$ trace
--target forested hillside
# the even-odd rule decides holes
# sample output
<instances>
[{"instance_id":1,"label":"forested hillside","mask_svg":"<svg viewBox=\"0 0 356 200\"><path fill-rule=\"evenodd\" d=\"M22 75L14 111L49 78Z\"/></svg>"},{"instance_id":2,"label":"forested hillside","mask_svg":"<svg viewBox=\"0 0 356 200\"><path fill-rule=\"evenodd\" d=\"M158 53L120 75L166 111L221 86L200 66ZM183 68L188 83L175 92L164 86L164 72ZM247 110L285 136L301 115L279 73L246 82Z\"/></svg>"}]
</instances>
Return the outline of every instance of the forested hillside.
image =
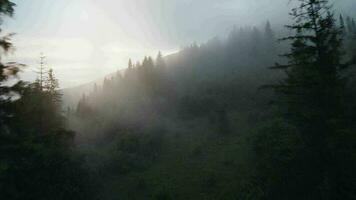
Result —
<instances>
[{"instance_id":1,"label":"forested hillside","mask_svg":"<svg viewBox=\"0 0 356 200\"><path fill-rule=\"evenodd\" d=\"M355 195L352 190L354 180L349 179L344 188L337 189L341 183L332 186L322 182L330 175L316 174L332 161L319 160L319 151L313 148L338 148L340 140L350 141L349 148L354 148L354 136L347 130L336 129L328 134L328 126L347 127L354 115L353 104L350 100L353 89L346 91L351 85L344 82L344 76L348 76L349 71L345 71L353 54L355 28L352 18L340 16L337 21L333 15L322 15L317 17L318 32L315 36L302 34L315 31L309 24L314 18L313 14L295 14L296 19L302 16L301 20L289 26L296 35L289 36L290 31L280 31L279 24L274 31L269 21L262 27L252 27L234 28L226 39L215 38L203 44L192 44L175 54L164 57L160 52L156 58L145 57L142 62L129 61L128 67L124 72L120 71L114 77L105 79L101 86L95 85L91 92L83 95L77 106L76 110L69 113L72 128L77 131L77 142L88 156L88 164L97 174L106 174L99 179L104 185L104 198L113 196L125 199L277 199L323 199L322 195L346 195L338 198ZM314 65L330 66L326 73L331 73L341 80L319 80L319 71L298 72L299 68L310 62ZM334 117L334 111L327 111L329 106L335 108L331 100L334 94L342 103L344 113L339 116L343 122ZM348 173L345 165L333 166L329 173L338 173L344 169L338 168L343 166L347 174L351 172L354 165L350 161ZM327 118L322 120L328 112L334 125L326 125ZM320 48L315 50L313 44L316 39L321 40ZM313 138L310 133L318 135L311 145L304 143ZM304 125L311 123L311 130L300 127L300 123ZM339 92L347 92L341 96L331 92L330 88ZM320 88L312 89L314 84L328 84ZM323 12L329 8L323 7L318 10L307 12ZM300 79L302 85L297 90L293 89ZM328 94L324 97L320 90L324 87ZM304 5L294 11L298 12L304 11ZM340 131L345 131L342 136L333 134ZM338 181L346 181L341 173ZM318 57L319 49L324 56ZM344 154L351 160L353 156ZM312 80L322 82L313 84ZM279 67L283 70L271 70ZM322 103L327 107L318 107ZM309 183L317 187L312 189ZM350 149L340 150L354 152Z\"/></svg>"},{"instance_id":2,"label":"forested hillside","mask_svg":"<svg viewBox=\"0 0 356 200\"><path fill-rule=\"evenodd\" d=\"M353 77L356 65L356 24L352 17L334 13L333 7L327 0L300 0L290 12L292 22L284 27L266 20L261 27L235 26L225 38L216 37L202 44L194 43L174 54L165 56L160 53L154 58L148 56L139 61L129 60L127 68L106 77L102 84L94 83L89 93L86 86L73 89L71 99L63 99L53 69L40 74L34 83L18 80L16 76L25 65L14 63L0 63L0 199L99 199L151 199L164 200L177 199L270 200L283 199L349 200L356 199L356 102L356 81ZM0 2L0 16L5 19L14 13L15 4L6 0ZM2 54L12 49L11 35L0 38ZM71 106L76 94L81 96L75 107ZM8 84L9 80L17 80L15 84Z\"/></svg>"},{"instance_id":3,"label":"forested hillside","mask_svg":"<svg viewBox=\"0 0 356 200\"><path fill-rule=\"evenodd\" d=\"M103 84L95 84L91 92L83 95L77 106L75 115L79 117L79 122L84 117L83 123L89 122L89 131L104 136L103 129L120 129L124 127L139 128L145 128L145 126L163 125L162 120L169 121L174 120L183 121L208 117L211 121L223 112L224 118L230 113L238 110L252 112L250 108L258 104L258 95L270 93L266 91L257 92L258 88L268 83L279 75L269 69L278 58L278 52L282 49L277 43L269 21L262 31L256 28L234 29L226 40L213 39L205 44L200 45L194 44L175 54L163 57L161 53L154 59L150 57L145 57L142 62L134 62L130 60L126 70L117 72L116 76L104 79ZM98 122L98 130L94 130L92 126L93 120ZM91 135L84 130L86 137Z\"/></svg>"}]
</instances>

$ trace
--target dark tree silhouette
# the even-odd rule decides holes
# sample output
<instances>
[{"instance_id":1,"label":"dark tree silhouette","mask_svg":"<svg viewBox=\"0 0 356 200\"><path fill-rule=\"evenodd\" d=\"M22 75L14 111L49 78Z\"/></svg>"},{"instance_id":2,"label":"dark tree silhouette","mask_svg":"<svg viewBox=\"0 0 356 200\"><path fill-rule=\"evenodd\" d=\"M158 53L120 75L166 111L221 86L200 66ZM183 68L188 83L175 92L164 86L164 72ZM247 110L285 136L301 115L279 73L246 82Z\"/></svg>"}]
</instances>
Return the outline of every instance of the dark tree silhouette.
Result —
<instances>
[{"instance_id":1,"label":"dark tree silhouette","mask_svg":"<svg viewBox=\"0 0 356 200\"><path fill-rule=\"evenodd\" d=\"M285 105L286 111L284 117L297 128L297 133L305 147L303 151L297 152L295 159L301 159L295 170L287 173L303 173L294 180L288 180L288 184L292 182L304 185L293 185L289 198L323 199L327 197L333 199L350 199L355 193L350 188L355 176L351 169L355 166L355 162L350 163L354 149L344 149L343 159L340 159L340 147L336 147L339 140L347 140L353 137L350 121L344 114L347 110L346 102L347 84L344 72L351 64L343 63L341 30L335 24L335 20L327 0L299 0L299 6L293 9L291 13L295 23L286 27L295 32L295 35L281 39L293 42L291 52L284 55L289 59L288 65L278 65L273 68L285 70L287 77L274 87L279 94L282 105ZM272 199L281 193L272 189L270 194ZM344 165L349 165L344 170L343 174L338 174ZM298 195L298 190L304 194ZM305 180L299 180L302 176ZM280 181L285 181L282 177Z\"/></svg>"}]
</instances>

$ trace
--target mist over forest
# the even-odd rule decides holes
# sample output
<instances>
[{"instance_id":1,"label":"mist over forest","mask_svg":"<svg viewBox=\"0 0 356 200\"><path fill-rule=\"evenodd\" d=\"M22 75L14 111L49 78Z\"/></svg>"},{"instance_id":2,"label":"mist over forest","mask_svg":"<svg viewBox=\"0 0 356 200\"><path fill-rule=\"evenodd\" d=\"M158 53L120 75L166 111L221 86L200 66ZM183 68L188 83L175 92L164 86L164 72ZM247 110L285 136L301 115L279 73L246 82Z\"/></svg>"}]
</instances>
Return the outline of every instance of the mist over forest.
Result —
<instances>
[{"instance_id":1,"label":"mist over forest","mask_svg":"<svg viewBox=\"0 0 356 200\"><path fill-rule=\"evenodd\" d=\"M58 55L52 65L46 51L39 55L34 71L30 57L23 56L30 46L24 51L17 49L13 34L7 34L8 20L15 17L19 6L20 18L25 5L30 9L34 6L20 1L4 0L0 2L0 21L6 23L0 34L0 199L19 200L120 200L124 199L181 200L198 199L225 200L349 200L356 199L356 80L354 76L356 64L356 2L350 1L307 0L279 1L280 5L265 0L260 2L239 0L209 1L179 1L172 0L171 4L153 0L135 19L144 16L150 24L132 20L126 30L147 30L148 26L154 24L156 29L147 34L147 43L155 41L158 47L167 47L181 41L184 46L173 52L165 53L161 51L137 58L139 50L118 51L132 53L132 58L127 58L127 66L107 68L102 66L117 60L107 57L109 61L93 61L97 68L81 66L79 59L74 61L80 66L73 68L73 74L87 73L102 74L107 69L113 69L110 73L72 87L61 88L62 82L71 82L73 77L57 79L56 72L67 74L51 66L72 60L59 60L64 55ZM107 31L113 30L112 25L129 19L122 14L112 14L112 18L96 17L110 21ZM115 4L108 0L96 5L111 14ZM142 2L125 3L120 1L120 5L142 9ZM73 39L68 51L75 57L76 50L70 47L83 44ZM276 12L272 14L251 12L256 7ZM23 57L17 61L8 54L20 50ZM95 38L110 37L97 30ZM187 4L186 13L177 12ZM206 26L197 27L203 18ZM236 9L240 11L240 15L229 13ZM252 17L234 19L235 15ZM101 28L95 21L93 30ZM213 30L220 34L207 36ZM47 26L54 26L49 17ZM131 33L138 38L141 33ZM80 15L87 20L91 16ZM190 36L186 30L194 30ZM35 75L37 79L26 78Z\"/></svg>"}]
</instances>

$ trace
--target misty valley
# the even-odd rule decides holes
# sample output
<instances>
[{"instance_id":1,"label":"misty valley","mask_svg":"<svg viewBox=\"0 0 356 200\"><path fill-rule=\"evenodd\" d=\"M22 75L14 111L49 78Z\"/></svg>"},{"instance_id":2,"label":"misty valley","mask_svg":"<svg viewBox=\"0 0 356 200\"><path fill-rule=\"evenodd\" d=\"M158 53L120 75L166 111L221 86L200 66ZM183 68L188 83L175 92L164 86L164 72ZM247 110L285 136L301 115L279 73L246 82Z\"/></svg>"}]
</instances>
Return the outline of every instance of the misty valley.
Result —
<instances>
[{"instance_id":1,"label":"misty valley","mask_svg":"<svg viewBox=\"0 0 356 200\"><path fill-rule=\"evenodd\" d=\"M237 24L229 26L228 31L220 36L209 35L209 39L198 43L192 38L189 44L173 52L156 51L156 55L146 55L138 59L134 53L124 57L128 65L114 68L106 75L63 88L60 84L67 79L57 78L57 73L50 66L59 64L43 54L36 57L35 79L25 79L31 65L30 59L18 60L6 59L11 52L20 50L12 40L13 34L6 32L6 22L12 17L17 21L17 7L20 13L18 17L23 17L22 1L2 0L0 6L1 35L0 44L0 200L138 200L142 199L163 200L326 200L356 200L356 61L356 15L337 8L335 1L321 0L293 0L284 11L286 22L264 18L259 25ZM101 69L99 61L96 68L69 68L70 72L99 74ZM356 8L356 1L347 6ZM83 20L89 16L80 15ZM216 4L207 0L206 4ZM244 2L235 0L236 4Z\"/></svg>"}]
</instances>

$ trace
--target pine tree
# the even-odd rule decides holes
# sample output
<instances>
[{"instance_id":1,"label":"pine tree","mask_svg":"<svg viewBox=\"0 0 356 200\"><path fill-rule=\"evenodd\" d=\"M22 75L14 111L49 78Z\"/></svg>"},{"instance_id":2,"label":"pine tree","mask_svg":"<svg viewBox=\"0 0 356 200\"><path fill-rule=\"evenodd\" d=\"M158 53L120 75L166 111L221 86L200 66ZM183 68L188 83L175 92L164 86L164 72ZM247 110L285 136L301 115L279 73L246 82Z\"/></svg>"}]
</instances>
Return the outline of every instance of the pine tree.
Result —
<instances>
[{"instance_id":1,"label":"pine tree","mask_svg":"<svg viewBox=\"0 0 356 200\"><path fill-rule=\"evenodd\" d=\"M133 67L132 60L130 59L129 58L128 69L132 69Z\"/></svg>"},{"instance_id":2,"label":"pine tree","mask_svg":"<svg viewBox=\"0 0 356 200\"><path fill-rule=\"evenodd\" d=\"M77 105L76 114L81 117L83 118L88 117L89 117L89 116L92 112L92 110L88 102L88 98L87 95L83 94Z\"/></svg>"},{"instance_id":3,"label":"pine tree","mask_svg":"<svg viewBox=\"0 0 356 200\"><path fill-rule=\"evenodd\" d=\"M356 31L355 32L351 34L350 47L351 54L352 60L351 64L352 63L354 65L356 65ZM356 30L356 26L355 29Z\"/></svg>"},{"instance_id":4,"label":"pine tree","mask_svg":"<svg viewBox=\"0 0 356 200\"><path fill-rule=\"evenodd\" d=\"M55 106L50 104L54 102L48 100L49 95L43 89L43 79L31 84L25 84L19 80L15 85L9 86L3 83L11 78L15 77L23 65L13 63L1 64L0 65L0 181L0 199L88 199L83 189L84 180L85 176L79 162L73 159L73 152L70 151L73 137L73 132L66 130L63 124L57 122L62 120L61 113L57 110L52 110ZM12 16L15 4L7 0L0 0L0 22L5 15ZM0 37L1 54L9 51L12 47L10 36ZM40 127L38 122L40 118L39 109L43 107L38 103L43 101L46 102L45 114L47 127ZM52 92L54 87L52 87L47 90ZM16 94L14 99L12 93ZM53 75L51 80L55 80Z\"/></svg>"},{"instance_id":5,"label":"pine tree","mask_svg":"<svg viewBox=\"0 0 356 200\"><path fill-rule=\"evenodd\" d=\"M3 58L6 53L13 49L13 46L11 42L11 38L12 34L8 35L2 36L0 38L0 47L1 51L0 60L0 133L7 133L6 120L10 120L12 113L7 109L9 104L11 103L12 99L14 93L20 94L24 86L24 84L21 80L12 85L4 84L10 79L17 76L18 72L25 66L17 63L3 63ZM4 17L11 17L13 16L15 4L13 2L6 0L2 0L4 1L0 1L0 25L1 25ZM1 28L0 33L2 33Z\"/></svg>"},{"instance_id":6,"label":"pine tree","mask_svg":"<svg viewBox=\"0 0 356 200\"><path fill-rule=\"evenodd\" d=\"M341 31L342 29L342 34L347 34L347 32L344 20L342 15L340 14L339 18L340 26Z\"/></svg>"},{"instance_id":7,"label":"pine tree","mask_svg":"<svg viewBox=\"0 0 356 200\"><path fill-rule=\"evenodd\" d=\"M254 55L255 56L260 56L261 54L262 53L260 48L259 47L260 43L261 45L262 39L261 34L258 28L254 27L253 26L252 32L250 38L251 45L251 49L249 49L248 54L250 56Z\"/></svg>"},{"instance_id":8,"label":"pine tree","mask_svg":"<svg viewBox=\"0 0 356 200\"><path fill-rule=\"evenodd\" d=\"M265 28L265 39L270 41L274 41L275 40L275 36L273 31L271 27L270 21L267 21Z\"/></svg>"},{"instance_id":9,"label":"pine tree","mask_svg":"<svg viewBox=\"0 0 356 200\"><path fill-rule=\"evenodd\" d=\"M257 46L257 43L258 45L260 41L261 43L261 34L258 28L254 27L253 26L251 38L254 45L252 46Z\"/></svg>"},{"instance_id":10,"label":"pine tree","mask_svg":"<svg viewBox=\"0 0 356 200\"><path fill-rule=\"evenodd\" d=\"M59 83L54 74L53 69L50 69L48 72L47 79L46 77L45 87L44 87L52 100L53 100L54 103L59 103L60 101L61 96L58 90L59 88Z\"/></svg>"},{"instance_id":11,"label":"pine tree","mask_svg":"<svg viewBox=\"0 0 356 200\"><path fill-rule=\"evenodd\" d=\"M152 82L154 74L154 63L152 58L146 56L143 61L142 64L139 69L139 73L140 81L146 86L150 88L152 86Z\"/></svg>"},{"instance_id":12,"label":"pine tree","mask_svg":"<svg viewBox=\"0 0 356 200\"><path fill-rule=\"evenodd\" d=\"M165 79L166 73L166 64L161 52L159 52L156 59L155 64L155 72L157 73L155 73L159 82L161 82ZM161 84L165 84L163 83L158 83Z\"/></svg>"},{"instance_id":13,"label":"pine tree","mask_svg":"<svg viewBox=\"0 0 356 200\"><path fill-rule=\"evenodd\" d=\"M346 80L343 73L350 65L342 63L343 58L341 49L342 43L341 31L336 27L334 18L327 0L298 0L300 3L298 7L293 9L291 14L296 23L286 26L290 29L295 32L295 35L282 39L292 42L291 52L285 55L290 62L286 65L278 65L274 68L283 69L286 73L287 77L274 87L279 95L280 94L281 103L286 106L286 117L290 123L296 127L301 138L306 147L299 157L303 158L298 165L303 166L302 162L309 167L300 169L299 170L308 175L310 179L304 180L308 187L303 189L306 195L304 198L321 199L350 199L350 195L354 195L353 191L349 189L354 174L348 171L349 175L338 175L339 170L343 170L339 167L344 165L354 150L348 150L347 155L344 160L340 160L336 151L339 151L331 141L338 140L344 140L350 136L350 128L348 119L343 115L346 110ZM355 167L350 163L349 167Z\"/></svg>"},{"instance_id":14,"label":"pine tree","mask_svg":"<svg viewBox=\"0 0 356 200\"><path fill-rule=\"evenodd\" d=\"M128 66L126 70L125 71L124 77L128 79L132 80L134 73L134 67L131 59L129 59Z\"/></svg>"},{"instance_id":15,"label":"pine tree","mask_svg":"<svg viewBox=\"0 0 356 200\"><path fill-rule=\"evenodd\" d=\"M109 91L111 85L110 81L111 82L109 78L105 77L103 83L103 91Z\"/></svg>"},{"instance_id":16,"label":"pine tree","mask_svg":"<svg viewBox=\"0 0 356 200\"><path fill-rule=\"evenodd\" d=\"M264 39L264 53L266 58L266 62L269 63L274 63L277 58L278 55L276 45L276 40L275 35L271 27L270 21L267 21L266 26L265 24Z\"/></svg>"},{"instance_id":17,"label":"pine tree","mask_svg":"<svg viewBox=\"0 0 356 200\"><path fill-rule=\"evenodd\" d=\"M157 95L161 97L164 96L166 96L168 91L168 82L166 64L161 52L159 52L157 56L155 64L156 64L155 72L155 82L156 86L155 87Z\"/></svg>"},{"instance_id":18,"label":"pine tree","mask_svg":"<svg viewBox=\"0 0 356 200\"><path fill-rule=\"evenodd\" d=\"M42 92L44 89L44 85L46 80L45 79L45 75L47 74L47 70L45 66L45 58L46 58L43 53L41 53L40 58L40 60L37 75L38 73L38 78L40 89Z\"/></svg>"},{"instance_id":19,"label":"pine tree","mask_svg":"<svg viewBox=\"0 0 356 200\"><path fill-rule=\"evenodd\" d=\"M351 25L353 33L355 34L356 32L356 24L355 19L352 19Z\"/></svg>"},{"instance_id":20,"label":"pine tree","mask_svg":"<svg viewBox=\"0 0 356 200\"><path fill-rule=\"evenodd\" d=\"M157 56L156 60L155 64L156 62L156 68L157 66L158 70L163 72L165 70L166 66L166 64L163 57L161 52L159 52Z\"/></svg>"},{"instance_id":21,"label":"pine tree","mask_svg":"<svg viewBox=\"0 0 356 200\"><path fill-rule=\"evenodd\" d=\"M352 33L353 32L352 21L351 17L347 16L346 21L347 32L350 33Z\"/></svg>"}]
</instances>

